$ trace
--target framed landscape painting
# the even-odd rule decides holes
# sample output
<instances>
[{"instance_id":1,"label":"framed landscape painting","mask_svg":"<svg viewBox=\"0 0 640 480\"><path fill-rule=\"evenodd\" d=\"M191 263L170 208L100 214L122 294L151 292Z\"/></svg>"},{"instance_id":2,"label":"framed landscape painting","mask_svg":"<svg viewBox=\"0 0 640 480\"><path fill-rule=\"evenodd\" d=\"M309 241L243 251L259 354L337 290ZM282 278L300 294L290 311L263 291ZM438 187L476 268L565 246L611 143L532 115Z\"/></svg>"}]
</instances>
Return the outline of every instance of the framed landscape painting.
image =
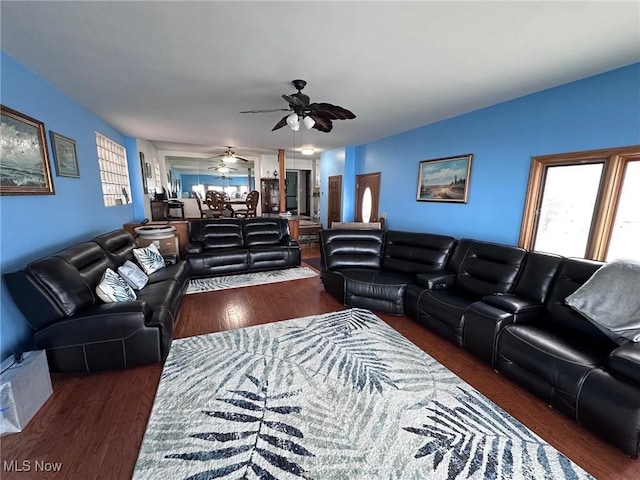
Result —
<instances>
[{"instance_id":1,"label":"framed landscape painting","mask_svg":"<svg viewBox=\"0 0 640 480\"><path fill-rule=\"evenodd\" d=\"M2 105L0 115L0 195L29 195L54 194L54 190L48 157L48 152L45 134L44 123Z\"/></svg>"},{"instance_id":2,"label":"framed landscape painting","mask_svg":"<svg viewBox=\"0 0 640 480\"><path fill-rule=\"evenodd\" d=\"M56 168L56 172L58 176L80 178L76 147L76 143L74 140L52 131L50 131L55 164Z\"/></svg>"},{"instance_id":3,"label":"framed landscape painting","mask_svg":"<svg viewBox=\"0 0 640 480\"><path fill-rule=\"evenodd\" d=\"M466 154L466 155L421 161L419 164L418 187L416 201L467 203L468 198L469 182L473 154Z\"/></svg>"}]
</instances>

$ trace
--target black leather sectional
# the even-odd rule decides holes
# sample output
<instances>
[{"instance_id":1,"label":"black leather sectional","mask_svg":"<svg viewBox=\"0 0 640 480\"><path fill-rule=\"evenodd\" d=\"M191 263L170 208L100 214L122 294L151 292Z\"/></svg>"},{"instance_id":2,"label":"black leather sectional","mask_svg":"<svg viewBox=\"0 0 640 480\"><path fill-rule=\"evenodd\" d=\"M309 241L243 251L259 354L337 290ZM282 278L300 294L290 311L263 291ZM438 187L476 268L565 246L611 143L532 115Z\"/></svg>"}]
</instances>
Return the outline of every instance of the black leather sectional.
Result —
<instances>
[{"instance_id":1,"label":"black leather sectional","mask_svg":"<svg viewBox=\"0 0 640 480\"><path fill-rule=\"evenodd\" d=\"M346 305L405 315L472 353L555 408L570 416L631 456L637 458L640 441L640 344L629 341L621 345L613 342L584 317L565 304L565 299L587 281L604 263L523 250L517 247L465 239L457 241L447 236L418 233L348 230L325 230L320 233L322 279L325 289Z\"/></svg>"},{"instance_id":2,"label":"black leather sectional","mask_svg":"<svg viewBox=\"0 0 640 480\"><path fill-rule=\"evenodd\" d=\"M298 241L291 238L287 218L224 218L193 220L189 222L189 232L190 242L186 249L186 260L190 267L192 277L204 277L296 267L301 265L301 253Z\"/></svg>"},{"instance_id":3,"label":"black leather sectional","mask_svg":"<svg viewBox=\"0 0 640 480\"><path fill-rule=\"evenodd\" d=\"M134 261L133 250L137 245L133 237L124 230L115 230L85 242L74 245L47 257L32 262L21 271L4 274L6 284L16 304L34 330L34 338L37 348L46 349L50 368L54 371L83 372L123 368L163 361L169 352L180 307L188 285L189 271L185 261L179 261L150 275L148 285L136 292L137 300L128 302L104 303L96 296L95 289L107 267L114 270L127 260Z\"/></svg>"}]
</instances>

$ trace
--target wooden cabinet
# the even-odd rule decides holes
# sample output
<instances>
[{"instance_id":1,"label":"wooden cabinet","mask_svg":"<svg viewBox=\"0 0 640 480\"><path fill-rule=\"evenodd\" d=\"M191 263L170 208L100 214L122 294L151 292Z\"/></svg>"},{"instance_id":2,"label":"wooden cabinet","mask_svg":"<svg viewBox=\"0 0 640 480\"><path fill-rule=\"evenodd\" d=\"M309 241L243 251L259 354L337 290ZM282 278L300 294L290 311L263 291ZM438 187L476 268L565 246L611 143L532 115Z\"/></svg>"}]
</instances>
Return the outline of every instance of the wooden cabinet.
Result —
<instances>
[{"instance_id":1,"label":"wooden cabinet","mask_svg":"<svg viewBox=\"0 0 640 480\"><path fill-rule=\"evenodd\" d=\"M176 227L176 237L174 249L178 248L179 258L184 259L186 254L186 247L189 242L189 221L172 221L168 222L164 222L150 222L145 225L152 225L156 224L161 225L170 225ZM140 223L128 223L123 225L123 229L131 233L137 241L138 239L134 228L143 225ZM165 246L170 249L170 243Z\"/></svg>"},{"instance_id":2,"label":"wooden cabinet","mask_svg":"<svg viewBox=\"0 0 640 480\"><path fill-rule=\"evenodd\" d=\"M268 178L261 178L261 207L263 215L271 215L273 214L278 215L280 211L279 204L279 180L276 178L272 179Z\"/></svg>"}]
</instances>

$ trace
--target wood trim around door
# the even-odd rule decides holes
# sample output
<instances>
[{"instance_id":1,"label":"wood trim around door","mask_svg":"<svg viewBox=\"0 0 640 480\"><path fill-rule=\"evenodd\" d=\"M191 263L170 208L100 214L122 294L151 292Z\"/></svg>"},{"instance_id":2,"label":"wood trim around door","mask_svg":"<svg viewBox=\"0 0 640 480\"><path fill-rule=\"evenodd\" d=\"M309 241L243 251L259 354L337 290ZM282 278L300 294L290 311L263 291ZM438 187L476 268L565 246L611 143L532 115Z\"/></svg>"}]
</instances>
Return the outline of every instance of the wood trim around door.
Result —
<instances>
[{"instance_id":1,"label":"wood trim around door","mask_svg":"<svg viewBox=\"0 0 640 480\"><path fill-rule=\"evenodd\" d=\"M370 222L379 222L379 199L380 195L381 173L379 172L366 174L356 175L356 195L355 216L356 222L363 222L362 211L362 206L364 193L367 187L370 189L372 199Z\"/></svg>"}]
</instances>

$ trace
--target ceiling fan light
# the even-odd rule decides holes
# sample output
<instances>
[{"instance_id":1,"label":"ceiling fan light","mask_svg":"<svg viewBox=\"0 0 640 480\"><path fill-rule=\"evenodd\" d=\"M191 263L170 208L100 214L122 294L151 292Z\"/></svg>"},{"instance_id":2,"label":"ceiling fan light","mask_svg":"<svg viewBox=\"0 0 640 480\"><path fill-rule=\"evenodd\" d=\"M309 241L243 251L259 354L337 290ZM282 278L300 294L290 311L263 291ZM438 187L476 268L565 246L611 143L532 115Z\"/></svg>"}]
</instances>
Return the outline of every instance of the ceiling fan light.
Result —
<instances>
[{"instance_id":1,"label":"ceiling fan light","mask_svg":"<svg viewBox=\"0 0 640 480\"><path fill-rule=\"evenodd\" d=\"M314 149L312 148L302 148L301 151L302 154L305 155L313 155L314 153Z\"/></svg>"},{"instance_id":2,"label":"ceiling fan light","mask_svg":"<svg viewBox=\"0 0 640 480\"><path fill-rule=\"evenodd\" d=\"M295 125L291 126L291 130L296 131L298 131L300 128L300 122L297 122Z\"/></svg>"},{"instance_id":3,"label":"ceiling fan light","mask_svg":"<svg viewBox=\"0 0 640 480\"><path fill-rule=\"evenodd\" d=\"M222 166L217 168L217 171L221 173L228 173L230 171L228 167L224 166Z\"/></svg>"},{"instance_id":4,"label":"ceiling fan light","mask_svg":"<svg viewBox=\"0 0 640 480\"><path fill-rule=\"evenodd\" d=\"M306 129L311 129L315 124L315 120L310 116L306 116L303 118L303 122Z\"/></svg>"},{"instance_id":5,"label":"ceiling fan light","mask_svg":"<svg viewBox=\"0 0 640 480\"><path fill-rule=\"evenodd\" d=\"M223 158L223 162L226 163L236 163L237 161L238 160L234 157L236 156L227 156Z\"/></svg>"},{"instance_id":6,"label":"ceiling fan light","mask_svg":"<svg viewBox=\"0 0 640 480\"><path fill-rule=\"evenodd\" d=\"M299 118L297 114L296 113L292 113L287 117L286 121L290 128L296 131L299 127Z\"/></svg>"}]
</instances>

